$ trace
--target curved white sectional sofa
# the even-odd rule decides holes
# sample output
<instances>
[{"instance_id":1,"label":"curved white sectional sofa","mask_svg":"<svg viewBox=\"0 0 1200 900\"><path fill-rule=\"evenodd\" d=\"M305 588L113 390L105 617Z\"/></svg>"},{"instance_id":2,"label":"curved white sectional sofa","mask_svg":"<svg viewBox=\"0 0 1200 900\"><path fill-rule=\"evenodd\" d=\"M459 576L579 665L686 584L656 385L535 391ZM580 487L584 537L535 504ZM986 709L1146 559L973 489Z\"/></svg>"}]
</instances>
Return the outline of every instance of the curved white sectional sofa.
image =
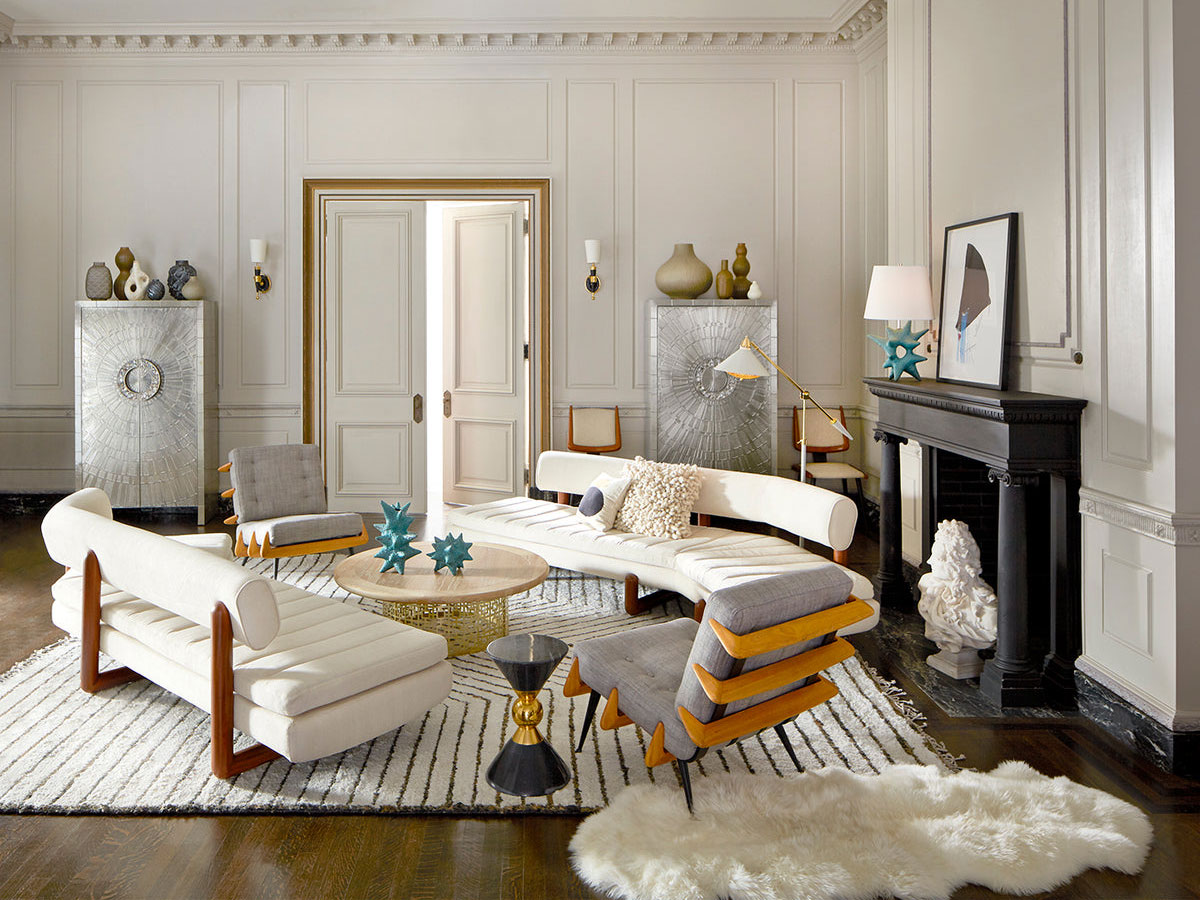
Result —
<instances>
[{"instance_id":1,"label":"curved white sectional sofa","mask_svg":"<svg viewBox=\"0 0 1200 900\"><path fill-rule=\"evenodd\" d=\"M703 525L694 526L688 539L674 540L613 530L601 533L580 520L570 504L516 497L452 510L447 517L448 528L474 540L519 546L541 555L551 565L621 580L633 576L642 585L676 592L698 603L721 587L758 578L827 565L829 560L784 539ZM773 476L701 468L702 484L694 513L762 522L842 552L852 542L858 509L850 498L809 484ZM625 459L548 450L540 455L534 482L541 491L581 495L599 473L620 474ZM874 628L879 615L870 580L846 568L853 582L852 595L871 604L874 615L844 630L845 634Z\"/></svg>"}]
</instances>

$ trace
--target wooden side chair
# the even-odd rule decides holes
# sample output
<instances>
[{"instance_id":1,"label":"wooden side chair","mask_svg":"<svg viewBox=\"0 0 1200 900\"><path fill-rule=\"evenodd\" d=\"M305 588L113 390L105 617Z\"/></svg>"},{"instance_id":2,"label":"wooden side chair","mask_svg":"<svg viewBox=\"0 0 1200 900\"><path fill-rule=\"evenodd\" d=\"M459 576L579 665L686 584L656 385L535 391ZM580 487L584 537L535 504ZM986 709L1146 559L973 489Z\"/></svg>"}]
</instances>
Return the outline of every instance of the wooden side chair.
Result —
<instances>
[{"instance_id":1,"label":"wooden side chair","mask_svg":"<svg viewBox=\"0 0 1200 900\"><path fill-rule=\"evenodd\" d=\"M793 446L802 453L802 436L807 436L807 451L813 455L813 461L803 459L792 466L799 480L814 482L818 480L841 480L843 493L850 495L849 482L854 480L856 488L855 501L861 516L863 508L862 484L866 474L848 463L827 460L828 454L844 452L849 449L850 439L836 430L825 415L818 410L808 408L802 421L800 409L793 406ZM846 423L843 407L839 406L839 415L843 428Z\"/></svg>"},{"instance_id":2,"label":"wooden side chair","mask_svg":"<svg viewBox=\"0 0 1200 900\"><path fill-rule=\"evenodd\" d=\"M275 559L274 574L278 575L279 559L351 548L365 544L369 540L363 520L357 513L328 513L319 447L306 444L287 444L235 449L230 452L230 460L218 470L229 473L233 486L221 496L232 497L235 513L224 522L237 525L234 555L243 559L254 558Z\"/></svg>"},{"instance_id":3,"label":"wooden side chair","mask_svg":"<svg viewBox=\"0 0 1200 900\"><path fill-rule=\"evenodd\" d=\"M652 735L644 760L648 767L675 762L690 812L693 808L689 766L712 749L773 728L797 769L804 771L782 725L839 693L835 685L817 673L854 655L853 646L835 634L838 629L873 615L869 604L850 596L851 578L833 564L742 583L715 591L708 599L701 622L683 618L580 642L563 691L566 696L590 695L577 751L581 751L601 697L606 699L599 727L612 730L633 723Z\"/></svg>"},{"instance_id":4,"label":"wooden side chair","mask_svg":"<svg viewBox=\"0 0 1200 900\"><path fill-rule=\"evenodd\" d=\"M570 406L569 411L567 446L572 451L596 454L619 451L622 446L619 407L577 408Z\"/></svg>"}]
</instances>

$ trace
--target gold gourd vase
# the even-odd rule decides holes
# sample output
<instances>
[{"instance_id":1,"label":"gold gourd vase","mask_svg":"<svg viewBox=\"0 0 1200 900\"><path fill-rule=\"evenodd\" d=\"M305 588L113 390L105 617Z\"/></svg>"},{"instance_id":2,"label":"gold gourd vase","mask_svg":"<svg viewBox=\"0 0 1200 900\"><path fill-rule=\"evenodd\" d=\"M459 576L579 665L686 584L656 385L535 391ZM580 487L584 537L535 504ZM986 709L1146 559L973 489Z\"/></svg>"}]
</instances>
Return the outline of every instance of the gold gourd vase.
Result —
<instances>
[{"instance_id":1,"label":"gold gourd vase","mask_svg":"<svg viewBox=\"0 0 1200 900\"><path fill-rule=\"evenodd\" d=\"M746 299L752 281L747 277L750 270L750 264L747 258L747 249L745 243L738 243L736 247L735 258L732 268L734 277L731 296L735 299Z\"/></svg>"}]
</instances>

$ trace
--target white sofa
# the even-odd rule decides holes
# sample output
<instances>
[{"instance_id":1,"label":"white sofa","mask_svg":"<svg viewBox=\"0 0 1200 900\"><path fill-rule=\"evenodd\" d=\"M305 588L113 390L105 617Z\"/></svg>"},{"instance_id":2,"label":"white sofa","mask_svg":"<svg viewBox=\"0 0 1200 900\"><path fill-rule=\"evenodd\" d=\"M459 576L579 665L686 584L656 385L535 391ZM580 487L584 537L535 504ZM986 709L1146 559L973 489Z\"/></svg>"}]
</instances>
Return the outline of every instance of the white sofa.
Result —
<instances>
[{"instance_id":1,"label":"white sofa","mask_svg":"<svg viewBox=\"0 0 1200 900\"><path fill-rule=\"evenodd\" d=\"M763 577L826 565L828 560L785 539L698 524L687 539L674 540L618 531L598 532L578 518L575 508L566 503L566 495L582 495L598 473L620 474L625 459L548 450L540 455L534 482L540 490L558 493L560 503L517 497L452 510L447 517L448 529L463 532L468 539L515 545L537 553L555 566L626 581L626 609L633 615L645 608L638 596L638 585L674 591L699 604L720 587ZM701 491L694 508L702 523L715 516L762 522L832 548L840 564L853 537L858 510L850 498L806 483L778 477L703 468ZM871 581L847 568L853 583L852 594L872 606L873 616L844 630L843 634L872 629L879 619Z\"/></svg>"},{"instance_id":2,"label":"white sofa","mask_svg":"<svg viewBox=\"0 0 1200 900\"><path fill-rule=\"evenodd\" d=\"M452 683L445 639L325 597L256 575L233 562L226 540L200 549L113 520L108 497L91 487L70 495L51 509L41 526L49 555L69 570L52 586L52 620L59 628L82 638L81 687L91 692L141 675L213 715L213 769L225 778L280 755L296 763L346 750L419 717L445 699ZM233 755L233 727L265 745ZM97 648L130 669L96 673Z\"/></svg>"}]
</instances>

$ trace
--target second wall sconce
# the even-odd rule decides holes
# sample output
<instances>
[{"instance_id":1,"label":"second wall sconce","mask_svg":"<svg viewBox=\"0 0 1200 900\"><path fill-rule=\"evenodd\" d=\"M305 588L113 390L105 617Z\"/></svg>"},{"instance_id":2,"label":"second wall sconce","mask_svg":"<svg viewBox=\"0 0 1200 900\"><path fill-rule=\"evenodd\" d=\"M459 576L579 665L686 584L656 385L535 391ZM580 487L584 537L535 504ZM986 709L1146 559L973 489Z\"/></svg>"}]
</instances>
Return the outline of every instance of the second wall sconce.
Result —
<instances>
[{"instance_id":1,"label":"second wall sconce","mask_svg":"<svg viewBox=\"0 0 1200 900\"><path fill-rule=\"evenodd\" d=\"M600 240L584 240L586 261L590 268L589 274L585 280L585 286L593 299L600 288L601 284L597 274L597 266L600 260Z\"/></svg>"},{"instance_id":2,"label":"second wall sconce","mask_svg":"<svg viewBox=\"0 0 1200 900\"><path fill-rule=\"evenodd\" d=\"M265 261L266 251L266 241L262 239L249 239L251 261L254 266L254 276L253 280L257 298L270 290L270 278L262 272L262 265Z\"/></svg>"}]
</instances>

